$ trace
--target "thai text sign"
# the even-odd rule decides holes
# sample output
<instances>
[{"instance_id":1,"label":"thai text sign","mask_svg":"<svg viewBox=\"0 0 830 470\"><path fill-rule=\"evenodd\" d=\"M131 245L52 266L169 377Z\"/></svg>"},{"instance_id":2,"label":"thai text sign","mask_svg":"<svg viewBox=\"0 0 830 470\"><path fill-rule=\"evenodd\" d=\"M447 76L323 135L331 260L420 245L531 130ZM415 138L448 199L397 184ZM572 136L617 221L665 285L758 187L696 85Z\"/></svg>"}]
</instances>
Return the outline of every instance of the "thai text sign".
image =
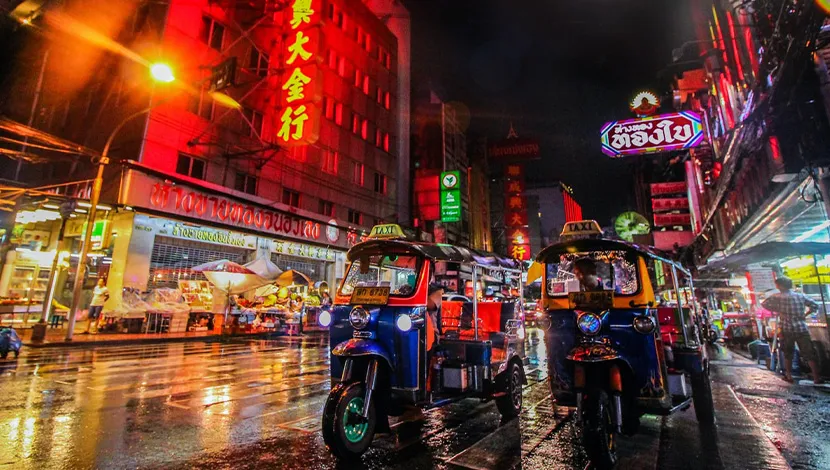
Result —
<instances>
[{"instance_id":1,"label":"thai text sign","mask_svg":"<svg viewBox=\"0 0 830 470\"><path fill-rule=\"evenodd\" d=\"M489 149L490 157L494 160L513 161L538 159L540 156L540 146L537 141L528 139L508 139L504 141L492 144Z\"/></svg>"},{"instance_id":2,"label":"thai text sign","mask_svg":"<svg viewBox=\"0 0 830 470\"><path fill-rule=\"evenodd\" d=\"M614 158L631 155L669 151L692 148L700 144L704 138L704 132L700 116L693 112L686 111L678 113L665 114L648 117L606 123L601 131L602 152Z\"/></svg>"},{"instance_id":3,"label":"thai text sign","mask_svg":"<svg viewBox=\"0 0 830 470\"><path fill-rule=\"evenodd\" d=\"M293 0L287 16L289 33L285 43L284 58L284 70L281 80L282 97L280 103L281 107L277 115L277 139L280 144L291 145L313 144L319 138L319 109L316 103L321 99L322 85L322 74L316 62L321 45L322 32L319 26L322 6L322 0Z\"/></svg>"},{"instance_id":4,"label":"thai text sign","mask_svg":"<svg viewBox=\"0 0 830 470\"><path fill-rule=\"evenodd\" d=\"M654 196L662 196L666 195L686 193L687 189L687 184L683 181L676 182L656 183L650 185L651 195Z\"/></svg>"}]
</instances>

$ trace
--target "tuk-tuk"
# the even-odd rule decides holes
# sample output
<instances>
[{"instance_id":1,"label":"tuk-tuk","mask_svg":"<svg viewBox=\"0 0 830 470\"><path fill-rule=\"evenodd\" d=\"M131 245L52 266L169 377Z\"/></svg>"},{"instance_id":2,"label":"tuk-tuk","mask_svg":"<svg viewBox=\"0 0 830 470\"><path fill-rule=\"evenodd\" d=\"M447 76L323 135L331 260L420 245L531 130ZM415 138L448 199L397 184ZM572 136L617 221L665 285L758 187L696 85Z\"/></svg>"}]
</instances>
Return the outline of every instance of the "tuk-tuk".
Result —
<instances>
[{"instance_id":1,"label":"tuk-tuk","mask_svg":"<svg viewBox=\"0 0 830 470\"><path fill-rule=\"evenodd\" d=\"M352 247L346 256L349 262L344 278L336 292L331 313L321 313L319 324L330 329L332 388L324 408L322 424L324 442L338 458L348 459L360 456L369 447L376 431L389 431L388 416L401 416L408 407L433 408L468 398L494 400L504 419L518 417L522 406L522 387L526 382L524 368L524 327L521 322L521 263L492 254L449 245L406 240L400 227L383 225L373 228L369 239ZM506 283L518 289L517 297L484 301L482 289L488 283ZM464 294L441 299L436 285L440 282L447 286L466 286Z\"/></svg>"},{"instance_id":2,"label":"tuk-tuk","mask_svg":"<svg viewBox=\"0 0 830 470\"><path fill-rule=\"evenodd\" d=\"M556 404L576 407L576 422L583 428L583 445L595 468L612 468L617 462L616 447L617 435L633 435L638 431L640 417L644 414L666 415L689 407L693 401L698 422L710 425L715 420L709 377L709 366L706 351L696 328L696 303L691 298L672 307L657 303L654 293L669 285L675 291L677 300L695 294L690 273L683 266L648 247L622 241L603 238L598 224L592 220L565 224L561 242L542 249L535 261L543 266L543 307L548 316L546 336L551 390Z\"/></svg>"}]
</instances>

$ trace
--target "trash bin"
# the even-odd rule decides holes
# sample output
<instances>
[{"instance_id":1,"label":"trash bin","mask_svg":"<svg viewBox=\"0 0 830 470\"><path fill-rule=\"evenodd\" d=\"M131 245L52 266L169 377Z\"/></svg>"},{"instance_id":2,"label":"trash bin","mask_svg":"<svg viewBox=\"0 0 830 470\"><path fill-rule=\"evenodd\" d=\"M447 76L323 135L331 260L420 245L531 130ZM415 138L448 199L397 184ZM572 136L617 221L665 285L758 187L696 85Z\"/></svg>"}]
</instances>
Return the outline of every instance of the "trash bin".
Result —
<instances>
[{"instance_id":1,"label":"trash bin","mask_svg":"<svg viewBox=\"0 0 830 470\"><path fill-rule=\"evenodd\" d=\"M34 324L32 328L32 332L31 339L32 342L40 342L44 341L46 333L47 326L47 322L39 322Z\"/></svg>"}]
</instances>

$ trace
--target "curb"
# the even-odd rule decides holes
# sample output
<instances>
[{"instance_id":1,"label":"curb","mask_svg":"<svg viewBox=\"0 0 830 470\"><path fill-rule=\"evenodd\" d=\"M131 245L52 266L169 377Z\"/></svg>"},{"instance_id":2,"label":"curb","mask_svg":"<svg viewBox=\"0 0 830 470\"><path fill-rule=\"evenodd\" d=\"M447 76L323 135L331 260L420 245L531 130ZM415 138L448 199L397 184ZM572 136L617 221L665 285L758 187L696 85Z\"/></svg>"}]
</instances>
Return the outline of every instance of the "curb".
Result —
<instances>
[{"instance_id":1,"label":"curb","mask_svg":"<svg viewBox=\"0 0 830 470\"><path fill-rule=\"evenodd\" d=\"M282 337L289 337L284 333L256 333L252 334L220 335L180 337L166 337L158 336L143 338L102 340L98 341L66 342L33 342L29 341L23 342L23 345L35 349L41 349L61 347L110 346L108 345L117 346L143 344L154 344L184 342L222 342L233 339L274 339ZM318 336L318 332L309 332L304 336Z\"/></svg>"}]
</instances>

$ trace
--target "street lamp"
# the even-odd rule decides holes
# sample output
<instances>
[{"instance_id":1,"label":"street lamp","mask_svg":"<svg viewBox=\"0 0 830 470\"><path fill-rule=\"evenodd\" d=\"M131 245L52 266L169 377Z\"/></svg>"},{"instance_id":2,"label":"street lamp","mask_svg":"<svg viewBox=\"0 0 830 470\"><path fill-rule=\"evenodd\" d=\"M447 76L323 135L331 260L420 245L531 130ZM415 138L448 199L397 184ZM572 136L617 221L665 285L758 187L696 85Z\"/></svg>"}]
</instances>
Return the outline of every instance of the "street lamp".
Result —
<instances>
[{"instance_id":1,"label":"street lamp","mask_svg":"<svg viewBox=\"0 0 830 470\"><path fill-rule=\"evenodd\" d=\"M68 317L68 328L65 339L70 342L73 336L77 313L79 306L86 265L86 259L89 251L94 223L97 213L97 209L103 182L103 174L105 167L109 162L108 153L114 139L120 130L130 121L135 118L151 111L154 105L148 107L130 115L121 121L109 135L99 159L97 173L93 183L92 193L90 199L90 207L88 211L82 244L75 276L72 299ZM151 75L155 80L165 83L171 83L175 78L169 65L158 63L150 66Z\"/></svg>"},{"instance_id":2,"label":"street lamp","mask_svg":"<svg viewBox=\"0 0 830 470\"><path fill-rule=\"evenodd\" d=\"M73 294L68 319L68 328L65 339L70 342L73 337L77 311L79 307L85 268L85 264L91 242L92 231L97 213L97 209L103 182L103 174L105 167L109 162L108 154L115 137L126 124L133 119L153 110L160 103L156 103L126 117L116 126L109 136L102 151L98 164L97 174L94 180L86 222L86 226L79 256L73 288ZM167 64L157 63L150 66L150 74L154 80L164 83L170 83L176 80L172 70ZM211 93L211 97L220 105L232 108L238 109L242 106L229 96L222 93Z\"/></svg>"}]
</instances>

